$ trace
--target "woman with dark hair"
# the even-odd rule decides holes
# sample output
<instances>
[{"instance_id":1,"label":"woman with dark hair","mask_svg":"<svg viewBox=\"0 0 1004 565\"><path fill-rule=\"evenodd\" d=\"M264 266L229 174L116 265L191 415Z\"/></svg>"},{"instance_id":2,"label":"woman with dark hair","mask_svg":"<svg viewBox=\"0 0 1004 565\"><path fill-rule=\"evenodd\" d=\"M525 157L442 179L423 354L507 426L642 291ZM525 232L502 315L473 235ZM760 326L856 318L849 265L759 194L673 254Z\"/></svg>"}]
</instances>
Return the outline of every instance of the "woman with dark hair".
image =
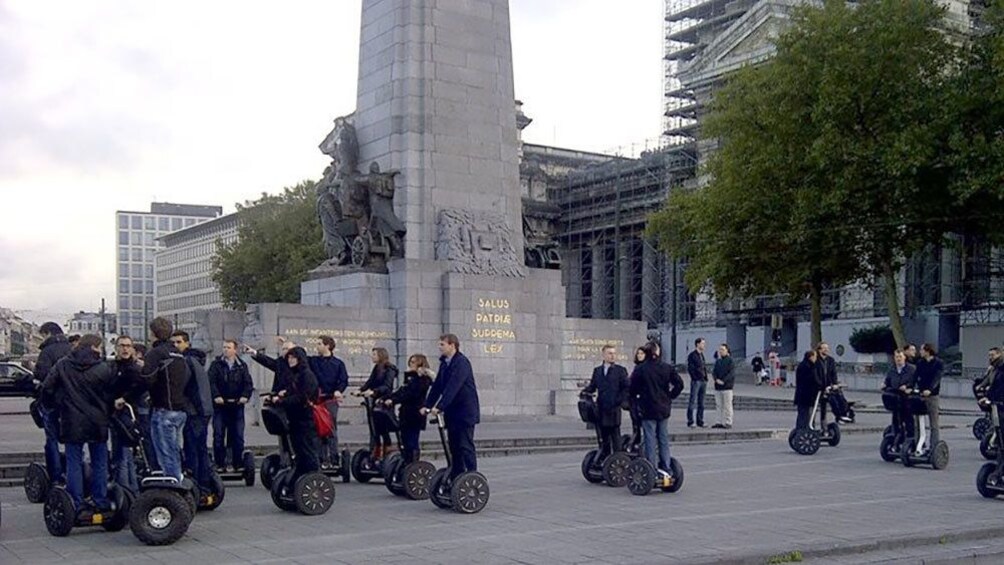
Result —
<instances>
[{"instance_id":1,"label":"woman with dark hair","mask_svg":"<svg viewBox=\"0 0 1004 565\"><path fill-rule=\"evenodd\" d=\"M796 429L808 428L810 424L809 418L819 392L822 388L821 373L816 367L817 355L814 350L807 350L804 355L796 370L796 388L794 396L794 404L797 409Z\"/></svg>"},{"instance_id":2,"label":"woman with dark hair","mask_svg":"<svg viewBox=\"0 0 1004 565\"><path fill-rule=\"evenodd\" d=\"M382 400L391 395L394 389L399 370L390 362L388 352L384 347L372 348L371 357L374 366L368 379L359 390L363 397L372 398L375 406L383 406ZM390 434L393 429L388 423L391 418L378 417L374 419L374 431L379 437L379 442L374 441L375 447L372 460L379 460L396 450L397 446L393 444Z\"/></svg>"},{"instance_id":3,"label":"woman with dark hair","mask_svg":"<svg viewBox=\"0 0 1004 565\"><path fill-rule=\"evenodd\" d=\"M316 377L309 367L308 356L303 347L295 347L286 352L285 359L289 367L288 379L285 383L285 388L276 392L272 402L284 407L289 425L290 441L295 457L295 468L293 482L302 475L319 470L318 451L318 437L311 405L319 396L319 389Z\"/></svg>"},{"instance_id":4,"label":"woman with dark hair","mask_svg":"<svg viewBox=\"0 0 1004 565\"><path fill-rule=\"evenodd\" d=\"M638 365L642 363L646 360L647 356L644 348L640 347L636 349L634 359L634 365Z\"/></svg>"},{"instance_id":5,"label":"woman with dark hair","mask_svg":"<svg viewBox=\"0 0 1004 565\"><path fill-rule=\"evenodd\" d=\"M435 373L431 370L426 355L416 354L408 358L408 369L405 373L403 385L385 400L385 405L390 408L395 404L399 404L399 423L402 441L404 465L420 460L420 434L426 427L426 418L419 412L425 403L428 392L435 377Z\"/></svg>"}]
</instances>

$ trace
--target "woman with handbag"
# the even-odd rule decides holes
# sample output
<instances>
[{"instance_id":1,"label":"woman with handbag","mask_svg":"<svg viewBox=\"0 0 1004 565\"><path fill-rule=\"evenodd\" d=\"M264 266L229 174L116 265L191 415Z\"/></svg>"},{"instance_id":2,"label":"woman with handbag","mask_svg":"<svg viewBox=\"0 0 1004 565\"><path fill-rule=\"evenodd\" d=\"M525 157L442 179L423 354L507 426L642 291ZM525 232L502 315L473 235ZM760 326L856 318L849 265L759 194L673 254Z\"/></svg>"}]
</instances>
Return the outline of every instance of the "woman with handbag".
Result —
<instances>
[{"instance_id":1,"label":"woman with handbag","mask_svg":"<svg viewBox=\"0 0 1004 565\"><path fill-rule=\"evenodd\" d=\"M291 445L294 453L295 467L293 482L302 475L319 470L318 449L318 433L314 418L314 402L318 399L319 391L317 379L309 367L307 352L301 347L295 347L286 353L285 358L290 370L289 377L285 388L277 392L273 398L274 402L284 407L288 419Z\"/></svg>"},{"instance_id":2,"label":"woman with handbag","mask_svg":"<svg viewBox=\"0 0 1004 565\"><path fill-rule=\"evenodd\" d=\"M371 350L371 358L374 366L368 379L359 390L362 396L373 399L374 405L374 432L376 436L371 443L374 445L373 460L379 460L396 451L397 447L392 440L391 433L397 431L393 410L385 410L383 400L393 393L399 371L397 367L389 361L389 352L384 348L378 347Z\"/></svg>"}]
</instances>

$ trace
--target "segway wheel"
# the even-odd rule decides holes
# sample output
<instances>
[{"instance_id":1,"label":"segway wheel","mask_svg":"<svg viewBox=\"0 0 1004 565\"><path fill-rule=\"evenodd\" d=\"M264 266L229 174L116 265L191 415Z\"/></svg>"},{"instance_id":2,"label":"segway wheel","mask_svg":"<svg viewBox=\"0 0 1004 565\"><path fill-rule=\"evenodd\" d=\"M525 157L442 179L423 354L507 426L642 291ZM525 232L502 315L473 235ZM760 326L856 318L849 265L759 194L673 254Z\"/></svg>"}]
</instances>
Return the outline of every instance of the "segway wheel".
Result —
<instances>
[{"instance_id":1,"label":"segway wheel","mask_svg":"<svg viewBox=\"0 0 1004 565\"><path fill-rule=\"evenodd\" d=\"M669 471L673 478L673 482L669 487L663 488L663 492L673 493L677 492L682 488L684 480L684 472L682 464L676 459L671 457Z\"/></svg>"},{"instance_id":2,"label":"segway wheel","mask_svg":"<svg viewBox=\"0 0 1004 565\"><path fill-rule=\"evenodd\" d=\"M790 448L794 451L796 451L794 440L795 437L797 432L797 428L790 430L788 437L788 444Z\"/></svg>"},{"instance_id":3,"label":"segway wheel","mask_svg":"<svg viewBox=\"0 0 1004 565\"><path fill-rule=\"evenodd\" d=\"M358 482L365 483L369 482L372 477L364 473L364 469L369 463L371 456L369 450L364 449L360 449L353 454L351 461L351 473L353 478Z\"/></svg>"},{"instance_id":4,"label":"segway wheel","mask_svg":"<svg viewBox=\"0 0 1004 565\"><path fill-rule=\"evenodd\" d=\"M603 481L602 474L597 472L595 464L595 460L599 455L599 451L595 449L586 453L581 464L581 471L584 478L590 483L599 483Z\"/></svg>"},{"instance_id":5,"label":"segway wheel","mask_svg":"<svg viewBox=\"0 0 1004 565\"><path fill-rule=\"evenodd\" d=\"M942 470L947 468L950 459L949 448L946 442L939 440L932 450L930 458L932 467L937 470Z\"/></svg>"},{"instance_id":6,"label":"segway wheel","mask_svg":"<svg viewBox=\"0 0 1004 565\"><path fill-rule=\"evenodd\" d=\"M615 487L624 487L627 483L629 479L629 473L628 469L632 460L630 456L622 452L611 454L603 464L602 473L602 477L608 486Z\"/></svg>"},{"instance_id":7,"label":"segway wheel","mask_svg":"<svg viewBox=\"0 0 1004 565\"><path fill-rule=\"evenodd\" d=\"M334 483L322 473L315 472L306 474L298 479L294 487L294 498L297 510L303 515L314 516L325 514L332 507L335 497L335 490Z\"/></svg>"},{"instance_id":8,"label":"segway wheel","mask_svg":"<svg viewBox=\"0 0 1004 565\"><path fill-rule=\"evenodd\" d=\"M216 471L211 472L211 492L205 493L204 504L201 504L204 500L200 498L200 509L209 511L213 511L221 505L225 497L225 486L223 480Z\"/></svg>"},{"instance_id":9,"label":"segway wheel","mask_svg":"<svg viewBox=\"0 0 1004 565\"><path fill-rule=\"evenodd\" d=\"M128 524L128 517L132 502L131 495L128 490L122 488L117 485L110 485L108 492L109 498L114 501L116 509L114 513L110 516L108 520L102 523L102 528L109 532L118 532L125 528Z\"/></svg>"},{"instance_id":10,"label":"segway wheel","mask_svg":"<svg viewBox=\"0 0 1004 565\"><path fill-rule=\"evenodd\" d=\"M275 476L279 472L281 465L281 456L277 453L271 453L263 459L260 470L260 480L263 487L271 491Z\"/></svg>"},{"instance_id":11,"label":"segway wheel","mask_svg":"<svg viewBox=\"0 0 1004 565\"><path fill-rule=\"evenodd\" d=\"M65 537L70 533L76 523L76 509L71 496L63 487L52 488L48 495L43 506L43 514L46 527L50 534L57 537Z\"/></svg>"},{"instance_id":12,"label":"segway wheel","mask_svg":"<svg viewBox=\"0 0 1004 565\"><path fill-rule=\"evenodd\" d=\"M891 425L887 425L883 431L882 435L884 436L888 436L893 434L894 432L893 428Z\"/></svg>"},{"instance_id":13,"label":"segway wheel","mask_svg":"<svg viewBox=\"0 0 1004 565\"><path fill-rule=\"evenodd\" d=\"M160 546L173 544L187 532L193 518L190 508L182 495L176 491L165 489L150 489L140 493L132 507L129 514L129 525L134 535L144 544L152 546Z\"/></svg>"},{"instance_id":14,"label":"segway wheel","mask_svg":"<svg viewBox=\"0 0 1004 565\"><path fill-rule=\"evenodd\" d=\"M972 433L976 439L981 440L989 433L993 423L987 417L979 417L974 423L972 427Z\"/></svg>"},{"instance_id":15,"label":"segway wheel","mask_svg":"<svg viewBox=\"0 0 1004 565\"><path fill-rule=\"evenodd\" d=\"M28 501L35 504L46 502L49 493L50 483L48 474L44 466L36 462L32 462L27 466L24 476L24 491Z\"/></svg>"},{"instance_id":16,"label":"segway wheel","mask_svg":"<svg viewBox=\"0 0 1004 565\"><path fill-rule=\"evenodd\" d=\"M629 478L627 485L628 489L633 495L642 496L649 494L654 487L656 476L656 470L645 458L638 458L630 463L628 470Z\"/></svg>"},{"instance_id":17,"label":"segway wheel","mask_svg":"<svg viewBox=\"0 0 1004 565\"><path fill-rule=\"evenodd\" d=\"M894 443L895 439L893 435L889 434L883 436L880 445L880 455L883 460L887 462L895 462L899 455L896 451Z\"/></svg>"},{"instance_id":18,"label":"segway wheel","mask_svg":"<svg viewBox=\"0 0 1004 565\"><path fill-rule=\"evenodd\" d=\"M835 423L829 423L827 427L829 437L827 439L828 444L833 447L835 447L839 445L841 438L841 432L840 428L838 424L834 422Z\"/></svg>"},{"instance_id":19,"label":"segway wheel","mask_svg":"<svg viewBox=\"0 0 1004 565\"><path fill-rule=\"evenodd\" d=\"M487 479L479 472L474 471L461 474L454 482L451 491L452 508L459 513L468 514L480 513L486 506L490 496L490 491Z\"/></svg>"},{"instance_id":20,"label":"segway wheel","mask_svg":"<svg viewBox=\"0 0 1004 565\"><path fill-rule=\"evenodd\" d=\"M405 495L412 500L423 500L429 498L431 480L436 471L435 466L426 461L418 461L408 465L404 468L402 481Z\"/></svg>"},{"instance_id":21,"label":"segway wheel","mask_svg":"<svg viewBox=\"0 0 1004 565\"><path fill-rule=\"evenodd\" d=\"M981 455L986 459L991 461L995 460L997 455L995 447L992 445L993 433L989 433L980 438L979 447Z\"/></svg>"},{"instance_id":22,"label":"segway wheel","mask_svg":"<svg viewBox=\"0 0 1004 565\"><path fill-rule=\"evenodd\" d=\"M351 479L351 471L350 467L351 463L351 454L348 450L344 450L341 452L340 463L340 472L343 483L349 483Z\"/></svg>"},{"instance_id":23,"label":"segway wheel","mask_svg":"<svg viewBox=\"0 0 1004 565\"><path fill-rule=\"evenodd\" d=\"M390 461L384 471L384 483L389 492L397 496L404 496L404 490L399 481L399 473L403 465L403 459L395 459L397 460Z\"/></svg>"},{"instance_id":24,"label":"segway wheel","mask_svg":"<svg viewBox=\"0 0 1004 565\"><path fill-rule=\"evenodd\" d=\"M821 444L821 435L818 430L806 428L801 428L796 430L793 440L793 445L795 452L801 455L810 456L818 452Z\"/></svg>"},{"instance_id":25,"label":"segway wheel","mask_svg":"<svg viewBox=\"0 0 1004 565\"><path fill-rule=\"evenodd\" d=\"M251 487L255 485L256 478L255 475L256 463L254 454L250 451L245 451L243 455L243 479L246 486Z\"/></svg>"},{"instance_id":26,"label":"segway wheel","mask_svg":"<svg viewBox=\"0 0 1004 565\"><path fill-rule=\"evenodd\" d=\"M902 447L901 458L904 466L909 467L914 467L914 461L910 458L916 447L915 442L912 438L907 438L904 442Z\"/></svg>"},{"instance_id":27,"label":"segway wheel","mask_svg":"<svg viewBox=\"0 0 1004 565\"><path fill-rule=\"evenodd\" d=\"M452 501L450 493L445 487L449 472L449 468L444 468L436 471L430 480L429 497L435 506L442 509L448 509L452 507Z\"/></svg>"},{"instance_id":28,"label":"segway wheel","mask_svg":"<svg viewBox=\"0 0 1004 565\"><path fill-rule=\"evenodd\" d=\"M985 463L980 469L976 477L976 483L977 489L981 496L988 498L995 498L1000 493L998 485L1000 480L1000 475L996 476L997 465L994 463Z\"/></svg>"},{"instance_id":29,"label":"segway wheel","mask_svg":"<svg viewBox=\"0 0 1004 565\"><path fill-rule=\"evenodd\" d=\"M292 469L286 469L281 471L275 476L270 489L270 495L275 506L284 511L290 512L297 510L296 505L288 494L282 492L284 489L288 488L287 483L292 474Z\"/></svg>"}]
</instances>

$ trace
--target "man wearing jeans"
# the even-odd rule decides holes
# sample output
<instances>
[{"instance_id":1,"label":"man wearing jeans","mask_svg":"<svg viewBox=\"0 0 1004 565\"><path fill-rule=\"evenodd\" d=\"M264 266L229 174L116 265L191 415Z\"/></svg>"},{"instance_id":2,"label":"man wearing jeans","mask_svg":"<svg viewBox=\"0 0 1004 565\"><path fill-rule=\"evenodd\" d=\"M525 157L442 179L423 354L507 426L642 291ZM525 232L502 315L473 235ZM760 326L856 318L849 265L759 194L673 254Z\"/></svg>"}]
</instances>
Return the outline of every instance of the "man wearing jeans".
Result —
<instances>
[{"instance_id":1,"label":"man wearing jeans","mask_svg":"<svg viewBox=\"0 0 1004 565\"><path fill-rule=\"evenodd\" d=\"M46 322L40 328L40 333L43 338L38 359L34 371L34 380L41 385L57 362L71 352L72 347L60 326L54 322ZM60 484L65 481L59 450L59 443L58 439L60 427L58 411L47 409L42 402L41 410L46 440L44 448L44 452L47 472L53 483Z\"/></svg>"},{"instance_id":2,"label":"man wearing jeans","mask_svg":"<svg viewBox=\"0 0 1004 565\"><path fill-rule=\"evenodd\" d=\"M173 329L171 322L165 318L156 317L149 326L154 345L146 355L142 376L150 388L152 442L159 464L165 476L174 477L180 481L183 479L180 444L179 440L189 413L194 409L185 393L190 374L184 358L171 343L170 339Z\"/></svg>"},{"instance_id":3,"label":"man wearing jeans","mask_svg":"<svg viewBox=\"0 0 1004 565\"><path fill-rule=\"evenodd\" d=\"M704 420L704 403L708 379L706 363L704 355L706 344L705 338L697 338L695 342L695 350L689 354L687 362L691 383L687 413L687 427L692 428L695 424L694 413L696 404L696 425L701 428L705 427Z\"/></svg>"},{"instance_id":4,"label":"man wearing jeans","mask_svg":"<svg viewBox=\"0 0 1004 565\"><path fill-rule=\"evenodd\" d=\"M642 348L646 355L646 360L635 368L630 380L629 395L640 416L644 442L644 455L658 469L666 471L670 468L670 448L668 430L668 421L671 414L672 401L681 394L684 387L683 381L674 368L660 360L655 344L647 344Z\"/></svg>"},{"instance_id":5,"label":"man wearing jeans","mask_svg":"<svg viewBox=\"0 0 1004 565\"><path fill-rule=\"evenodd\" d=\"M318 355L309 357L309 365L317 378L322 401L330 414L335 425L331 438L321 439L321 469L329 468L338 464L339 460L338 429L337 421L339 407L343 394L347 387L349 378L344 362L335 356L336 342L331 336L320 336L316 349Z\"/></svg>"}]
</instances>

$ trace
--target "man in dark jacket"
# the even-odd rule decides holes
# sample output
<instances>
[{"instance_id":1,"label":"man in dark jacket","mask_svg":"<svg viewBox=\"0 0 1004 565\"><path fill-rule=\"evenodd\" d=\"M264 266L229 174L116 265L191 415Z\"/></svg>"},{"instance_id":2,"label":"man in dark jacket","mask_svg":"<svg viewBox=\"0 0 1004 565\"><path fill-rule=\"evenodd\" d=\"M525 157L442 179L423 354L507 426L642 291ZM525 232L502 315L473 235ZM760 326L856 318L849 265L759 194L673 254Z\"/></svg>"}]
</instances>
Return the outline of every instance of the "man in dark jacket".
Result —
<instances>
[{"instance_id":1,"label":"man in dark jacket","mask_svg":"<svg viewBox=\"0 0 1004 565\"><path fill-rule=\"evenodd\" d=\"M142 383L140 375L142 365L135 357L135 350L133 341L130 336L122 335L117 338L115 344L115 359L113 363L116 385L121 393L124 400L137 410L138 405L145 401ZM111 468L114 481L122 487L130 490L135 494L138 490L138 478L131 448L113 426L111 430ZM150 430L144 430L144 434L148 434Z\"/></svg>"},{"instance_id":2,"label":"man in dark jacket","mask_svg":"<svg viewBox=\"0 0 1004 565\"><path fill-rule=\"evenodd\" d=\"M225 340L223 347L223 354L213 361L209 369L209 375L213 391L213 401L215 405L213 419L213 452L215 464L218 470L224 470L227 465L227 446L229 449L233 468L241 467L244 447L245 417L245 407L253 392L253 383L248 367L237 355L237 342L233 340Z\"/></svg>"},{"instance_id":3,"label":"man in dark jacket","mask_svg":"<svg viewBox=\"0 0 1004 565\"><path fill-rule=\"evenodd\" d=\"M189 415L195 409L186 393L190 376L190 370L184 357L170 342L173 327L170 321L159 316L150 322L149 328L154 341L153 346L146 354L142 376L150 388L152 441L161 469L166 476L183 480L179 440Z\"/></svg>"},{"instance_id":4,"label":"man in dark jacket","mask_svg":"<svg viewBox=\"0 0 1004 565\"><path fill-rule=\"evenodd\" d=\"M38 359L35 366L34 378L38 385L44 382L49 372L58 361L70 353L72 347L63 332L62 328L54 322L45 322L40 329L40 333L43 338ZM65 480L59 449L59 431L60 427L58 411L49 410L42 406L42 415L46 440L45 441L44 452L47 472L52 482L61 485Z\"/></svg>"},{"instance_id":5,"label":"man in dark jacket","mask_svg":"<svg viewBox=\"0 0 1004 565\"><path fill-rule=\"evenodd\" d=\"M213 490L212 471L208 449L208 429L213 413L213 407L211 386L206 370L206 353L191 346L189 333L180 330L172 332L170 342L184 358L189 375L189 379L185 393L191 404L183 430L183 467L192 473L196 483L205 492L210 494Z\"/></svg>"},{"instance_id":6,"label":"man in dark jacket","mask_svg":"<svg viewBox=\"0 0 1004 565\"><path fill-rule=\"evenodd\" d=\"M57 362L43 382L41 394L43 403L50 409L58 412L60 419L59 440L66 445L67 489L78 511L83 509L83 451L85 444L90 454L92 476L90 490L96 512L111 509L107 494L108 470L108 453L107 449L109 416L119 388L113 366L102 359L102 340L100 336L88 335L82 337L78 346L70 355Z\"/></svg>"},{"instance_id":7,"label":"man in dark jacket","mask_svg":"<svg viewBox=\"0 0 1004 565\"><path fill-rule=\"evenodd\" d=\"M840 391L836 363L830 352L830 346L825 342L821 342L816 346L817 358L816 368L820 373L820 381L825 392L829 394L829 405L833 408L835 417L841 422L847 423L851 421L846 415L846 404ZM827 403L820 405L821 416L825 422Z\"/></svg>"},{"instance_id":8,"label":"man in dark jacket","mask_svg":"<svg viewBox=\"0 0 1004 565\"><path fill-rule=\"evenodd\" d=\"M920 356L921 358L917 365L916 374L916 384L921 393L928 411L931 437L931 446L936 445L939 440L939 403L940 385L944 369L942 361L937 357L937 353L933 345L929 343L924 343L921 348Z\"/></svg>"},{"instance_id":9,"label":"man in dark jacket","mask_svg":"<svg viewBox=\"0 0 1004 565\"><path fill-rule=\"evenodd\" d=\"M796 388L794 396L794 403L797 409L796 429L809 428L811 412L816 403L818 394L822 389L821 374L816 367L818 357L814 350L805 351L803 359L796 368Z\"/></svg>"},{"instance_id":10,"label":"man in dark jacket","mask_svg":"<svg viewBox=\"0 0 1004 565\"><path fill-rule=\"evenodd\" d=\"M335 425L331 437L322 439L320 456L322 468L328 468L336 463L339 451L337 427L337 420L339 408L344 392L348 385L349 378L344 362L335 356L336 343L334 339L329 336L321 336L316 349L317 355L309 358L309 364L318 381L321 392L321 400L331 415L332 421Z\"/></svg>"},{"instance_id":11,"label":"man in dark jacket","mask_svg":"<svg viewBox=\"0 0 1004 565\"><path fill-rule=\"evenodd\" d=\"M704 420L704 404L708 379L706 361L704 355L707 340L698 337L695 341L695 349L688 355L687 362L688 373L690 377L690 389L687 413L687 428L692 428L695 424L694 412L696 407L696 425L701 428L705 427Z\"/></svg>"},{"instance_id":12,"label":"man in dark jacket","mask_svg":"<svg viewBox=\"0 0 1004 565\"><path fill-rule=\"evenodd\" d=\"M630 379L629 393L641 420L646 458L659 469L666 470L670 468L670 449L668 431L668 420L671 415L672 401L681 394L684 387L682 379L671 365L661 362L655 344L647 344L642 348L646 355L646 360L636 367Z\"/></svg>"},{"instance_id":13,"label":"man in dark jacket","mask_svg":"<svg viewBox=\"0 0 1004 565\"><path fill-rule=\"evenodd\" d=\"M615 363L616 355L616 348L611 345L605 345L602 349L603 363L599 366L594 368L590 382L581 393L588 395L597 394L596 402L599 414L598 426L600 431L601 443L600 457L596 461L601 462L612 453L621 449L620 442L620 430L622 415L622 405L627 401L629 385L627 369Z\"/></svg>"},{"instance_id":14,"label":"man in dark jacket","mask_svg":"<svg viewBox=\"0 0 1004 565\"><path fill-rule=\"evenodd\" d=\"M459 350L459 338L453 334L446 334L440 337L439 348L441 354L439 371L437 377L430 390L422 411L423 415L431 411L434 416L442 412L445 417L449 446L452 456L451 480L463 473L477 470L477 460L474 438L475 427L480 421L480 409L477 389L470 361Z\"/></svg>"},{"instance_id":15,"label":"man in dark jacket","mask_svg":"<svg viewBox=\"0 0 1004 565\"><path fill-rule=\"evenodd\" d=\"M718 357L713 368L714 385L718 418L717 423L711 427L716 428L731 429L733 421L733 392L735 380L735 368L733 359L730 354L730 350L727 344L721 344L718 349Z\"/></svg>"},{"instance_id":16,"label":"man in dark jacket","mask_svg":"<svg viewBox=\"0 0 1004 565\"><path fill-rule=\"evenodd\" d=\"M286 359L286 355L297 346L294 342L279 337L280 349L280 355L276 358L271 358L263 352L259 351L247 346L244 349L245 353L251 355L253 360L267 369L273 372L274 377L271 389L271 393L276 393L287 388L289 379L292 372Z\"/></svg>"},{"instance_id":17,"label":"man in dark jacket","mask_svg":"<svg viewBox=\"0 0 1004 565\"><path fill-rule=\"evenodd\" d=\"M894 353L894 365L889 369L883 383L882 392L896 394L898 401L898 409L892 412L892 425L895 430L900 430L902 425L905 430L907 436L913 436L913 421L906 409L906 395L915 387L915 366L908 363L905 352L897 349Z\"/></svg>"}]
</instances>

